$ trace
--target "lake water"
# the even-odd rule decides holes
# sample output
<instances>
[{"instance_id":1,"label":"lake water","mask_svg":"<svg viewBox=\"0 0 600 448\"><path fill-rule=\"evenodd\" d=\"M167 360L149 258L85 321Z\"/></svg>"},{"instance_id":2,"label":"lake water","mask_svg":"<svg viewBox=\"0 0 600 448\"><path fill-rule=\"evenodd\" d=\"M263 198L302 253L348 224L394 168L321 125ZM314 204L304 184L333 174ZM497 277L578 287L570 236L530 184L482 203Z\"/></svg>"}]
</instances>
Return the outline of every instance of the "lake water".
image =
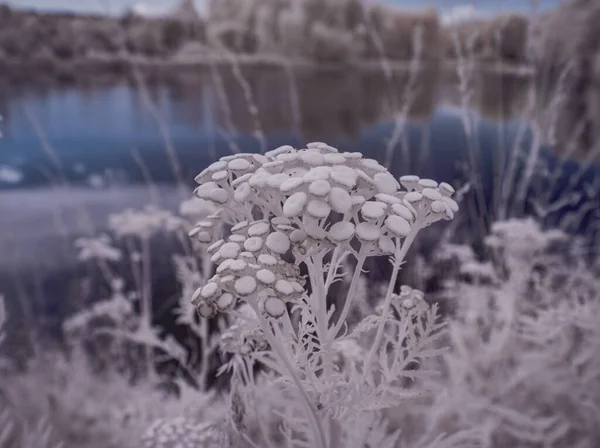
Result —
<instances>
[{"instance_id":1,"label":"lake water","mask_svg":"<svg viewBox=\"0 0 600 448\"><path fill-rule=\"evenodd\" d=\"M144 186L148 181L161 184L167 206L173 206L179 198L169 188L178 180L192 188L194 176L216 158L237 151L263 151L284 144L300 145L313 140L325 141L343 150L359 151L388 165L395 175L416 174L449 182L458 187L469 181L481 183L482 197L466 197L468 213L480 217L495 209L502 198L507 164L516 144L521 149L531 145L529 126L516 119L529 83L487 76L478 86L476 107L468 112L472 135L465 135L464 114L457 108L456 89L437 75L423 74L413 80L405 73L390 79L375 70L367 73L284 69L245 69L239 74L228 68L202 71L148 81L118 79L71 84L51 82L15 85L0 82L0 112L1 116L0 167L0 199L0 247L7 265L16 265L30 246L60 232L48 224L53 222L51 211L72 209L74 201L90 208L94 230L102 229L109 213L128 207L140 207L150 199ZM89 233L72 210L62 230L68 234ZM576 171L576 163L563 163L557 185L563 185L566 174ZM557 163L547 150L541 150L544 169ZM408 92L414 94L407 114L399 114ZM498 95L498 83L511 86L508 95ZM524 173L520 160L516 174ZM590 179L588 171L578 185Z\"/></svg>"},{"instance_id":2,"label":"lake water","mask_svg":"<svg viewBox=\"0 0 600 448\"><path fill-rule=\"evenodd\" d=\"M124 81L79 85L6 85L0 88L0 113L5 118L1 126L4 137L0 142L0 162L4 187L40 186L66 179L70 183L100 185L104 181L134 183L143 180L142 172L147 171L156 182L171 182L179 169L181 178L189 180L213 158L236 151L260 151L285 143L300 144L313 140L324 140L345 149L359 150L385 162L389 141L396 127L401 137L393 146L392 168L400 173L423 168L424 160L430 156L445 162L437 164L448 169L448 159L458 159L465 154L467 141L459 115L453 108L449 89L432 76L422 76L409 91L416 92L408 118L395 126L394 115L401 108L408 82L405 76L390 80L378 72L352 73L331 71L264 69L243 71L240 78L226 70L202 72L184 77L140 84ZM482 122L480 131L496 133L493 124ZM515 122L501 122L503 130L509 133ZM169 148L173 149L177 160L169 155Z\"/></svg>"}]
</instances>

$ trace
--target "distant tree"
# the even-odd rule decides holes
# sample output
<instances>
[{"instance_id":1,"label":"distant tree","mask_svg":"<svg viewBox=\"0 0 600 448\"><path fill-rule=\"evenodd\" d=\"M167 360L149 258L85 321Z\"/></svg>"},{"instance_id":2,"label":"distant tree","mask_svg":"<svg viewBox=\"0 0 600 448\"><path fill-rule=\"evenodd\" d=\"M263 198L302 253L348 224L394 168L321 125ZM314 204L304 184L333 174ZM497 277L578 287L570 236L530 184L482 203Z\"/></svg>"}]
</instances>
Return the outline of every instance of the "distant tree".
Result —
<instances>
[{"instance_id":1,"label":"distant tree","mask_svg":"<svg viewBox=\"0 0 600 448\"><path fill-rule=\"evenodd\" d=\"M119 22L123 27L128 28L136 24L143 22L144 18L131 9L130 8L125 11L125 13L120 17Z\"/></svg>"},{"instance_id":2,"label":"distant tree","mask_svg":"<svg viewBox=\"0 0 600 448\"><path fill-rule=\"evenodd\" d=\"M177 19L168 18L161 22L162 42L165 48L169 51L174 51L180 48L189 37L187 24Z\"/></svg>"},{"instance_id":3,"label":"distant tree","mask_svg":"<svg viewBox=\"0 0 600 448\"><path fill-rule=\"evenodd\" d=\"M365 24L365 15L367 14L368 8L361 0L346 0L344 10L346 29L353 30L360 26Z\"/></svg>"},{"instance_id":4,"label":"distant tree","mask_svg":"<svg viewBox=\"0 0 600 448\"><path fill-rule=\"evenodd\" d=\"M320 22L317 22L312 25L310 36L310 52L308 56L320 62L346 62L354 58L355 54L355 48L353 36L350 32L345 30L332 28Z\"/></svg>"},{"instance_id":5,"label":"distant tree","mask_svg":"<svg viewBox=\"0 0 600 448\"><path fill-rule=\"evenodd\" d=\"M491 25L491 31L493 35L494 46L496 50L497 56L504 60L514 62L526 62L526 51L528 35L528 20L526 17L513 14L495 19Z\"/></svg>"},{"instance_id":6,"label":"distant tree","mask_svg":"<svg viewBox=\"0 0 600 448\"><path fill-rule=\"evenodd\" d=\"M70 60L74 58L76 52L74 47L73 42L68 39L64 38L58 38L53 44L53 52L55 56L59 59L64 60Z\"/></svg>"},{"instance_id":7,"label":"distant tree","mask_svg":"<svg viewBox=\"0 0 600 448\"><path fill-rule=\"evenodd\" d=\"M159 27L159 20L145 20L145 21L136 25L129 30L126 39L126 47L129 52L136 54L140 54L146 56L158 56L164 53L162 36Z\"/></svg>"},{"instance_id":8,"label":"distant tree","mask_svg":"<svg viewBox=\"0 0 600 448\"><path fill-rule=\"evenodd\" d=\"M0 4L0 21L4 21L10 18L13 14L13 10L6 4Z\"/></svg>"}]
</instances>

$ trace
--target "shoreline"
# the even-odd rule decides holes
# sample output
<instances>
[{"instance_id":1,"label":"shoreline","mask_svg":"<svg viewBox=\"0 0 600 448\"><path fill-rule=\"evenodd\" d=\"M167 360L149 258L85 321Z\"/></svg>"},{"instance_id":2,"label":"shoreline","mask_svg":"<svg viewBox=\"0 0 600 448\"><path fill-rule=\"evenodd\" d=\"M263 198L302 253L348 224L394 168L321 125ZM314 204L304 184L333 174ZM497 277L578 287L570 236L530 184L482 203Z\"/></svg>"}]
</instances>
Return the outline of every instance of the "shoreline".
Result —
<instances>
[{"instance_id":1,"label":"shoreline","mask_svg":"<svg viewBox=\"0 0 600 448\"><path fill-rule=\"evenodd\" d=\"M126 208L141 208L151 203L173 211L177 209L181 201L192 197L192 189L183 199L181 189L176 186L155 186L152 190L142 185L133 185L125 188L110 188L101 190L79 187L60 187L30 190L15 190L8 192L0 192L0 231L3 235L0 240L0 275L26 271L31 268L46 270L45 269L77 263L75 255L75 248L68 244L78 237L95 235L108 230L108 218L111 214L123 212Z\"/></svg>"},{"instance_id":2,"label":"shoreline","mask_svg":"<svg viewBox=\"0 0 600 448\"><path fill-rule=\"evenodd\" d=\"M138 75L177 76L193 74L197 70L238 66L244 69L273 70L290 69L300 71L336 72L343 71L382 73L386 77L386 71L391 70L391 74L408 72L411 68L412 62L387 59L358 60L339 63L322 63L306 58L287 58L276 55L237 54L233 55L212 54L185 59L173 58L168 59L162 58L111 56L84 58L67 62L55 60L40 61L32 60L27 62L6 60L0 63L0 81L6 80L12 82L35 81L41 78L52 78L58 81L76 81L80 79L119 78ZM498 59L494 60L478 59L470 66L479 73L494 73L508 76L531 77L535 72L532 67ZM451 59L437 61L429 59L420 62L419 71L436 71L440 73L452 73L456 72L459 61Z\"/></svg>"}]
</instances>

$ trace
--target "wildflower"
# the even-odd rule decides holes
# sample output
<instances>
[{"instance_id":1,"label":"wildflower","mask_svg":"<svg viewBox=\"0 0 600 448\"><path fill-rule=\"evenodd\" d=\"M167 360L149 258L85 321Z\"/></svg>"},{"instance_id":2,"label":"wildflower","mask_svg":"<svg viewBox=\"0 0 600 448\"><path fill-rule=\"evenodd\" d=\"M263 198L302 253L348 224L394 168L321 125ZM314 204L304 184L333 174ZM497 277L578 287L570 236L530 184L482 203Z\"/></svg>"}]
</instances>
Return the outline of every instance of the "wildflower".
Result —
<instances>
[{"instance_id":1,"label":"wildflower","mask_svg":"<svg viewBox=\"0 0 600 448\"><path fill-rule=\"evenodd\" d=\"M231 326L220 335L220 348L224 353L238 354L247 354L256 349L262 350L269 346L263 334L260 329L256 315L253 309L246 302L236 309L237 316Z\"/></svg>"},{"instance_id":2,"label":"wildflower","mask_svg":"<svg viewBox=\"0 0 600 448\"><path fill-rule=\"evenodd\" d=\"M211 261L219 265L215 276L194 294L193 301L202 316L211 317L217 312L233 309L239 298L260 297L262 309L273 318L284 314L285 305L303 293L303 283L296 266L341 246L351 253L369 256L396 253L402 240L437 221L452 218L458 207L451 197L453 190L450 185L414 176L404 176L398 181L375 160L364 158L361 153L340 153L334 148L323 143L311 143L304 149L297 150L287 144L264 154L240 154L224 157L212 164L195 178L199 185L193 194L211 203L217 211L196 225L189 235L199 241L211 244L208 250L212 256ZM219 223L231 225L232 235L225 241L214 232ZM283 261L290 254L294 262Z\"/></svg>"},{"instance_id":3,"label":"wildflower","mask_svg":"<svg viewBox=\"0 0 600 448\"><path fill-rule=\"evenodd\" d=\"M114 214L109 217L109 226L119 237L136 236L143 238L148 238L154 234L163 230L170 231L175 231L183 226L183 221L175 217L168 211L159 209L154 206L150 205L141 210L128 209L118 214Z\"/></svg>"},{"instance_id":4,"label":"wildflower","mask_svg":"<svg viewBox=\"0 0 600 448\"><path fill-rule=\"evenodd\" d=\"M215 212L207 216L201 221L196 224L188 233L189 237L194 239L200 243L212 243L215 239L215 235L219 234L221 231L222 220L220 214L221 214L220 210L216 210Z\"/></svg>"},{"instance_id":5,"label":"wildflower","mask_svg":"<svg viewBox=\"0 0 600 448\"><path fill-rule=\"evenodd\" d=\"M406 285L402 285L399 294L392 294L391 301L392 305L399 313L403 314L413 312L421 312L430 308L424 298L425 296L423 292L417 289L414 289ZM382 303L376 306L376 313L381 314L383 310Z\"/></svg>"},{"instance_id":6,"label":"wildflower","mask_svg":"<svg viewBox=\"0 0 600 448\"><path fill-rule=\"evenodd\" d=\"M288 377L281 384L293 384L299 389L310 432L305 433L307 445L325 447L327 443L317 412L323 410L337 416L350 411L372 409L371 397L376 397L377 408L392 402L390 390L403 390L394 384L404 368L404 350L395 350L391 368L378 373L379 359L387 359L391 340L384 339L384 327L391 317L390 305L405 322L418 321L426 304L420 291L402 289L399 294L393 294L397 275L406 253L418 231L438 221L452 219L459 206L451 197L453 190L450 185L414 176L404 176L398 180L375 160L366 158L360 153L343 153L324 143L314 142L299 150L287 145L263 154L240 154L224 157L212 164L196 177L195 196L212 204L216 212L196 224L189 236L207 245L206 251L216 266L215 275L193 293L192 302L202 317L209 318L222 311L235 316L242 309L251 309L254 314L244 323L236 322L223 337L224 350L244 357L262 346L277 355L265 357L264 361L280 363L278 373ZM393 254L394 267L381 309L382 315L363 320L352 332L354 337L376 328L375 338L367 354L356 344L338 345L366 257ZM333 315L326 302L328 288L339 275L336 271L340 261L351 253L357 262L343 307L335 323L330 322ZM331 362L336 351L347 357L347 372L340 376ZM424 332L410 332L404 340L416 347ZM306 268L311 282L310 295L305 291L305 280L300 273L301 264ZM229 225L232 233L226 238L219 231ZM287 309L300 311L287 319ZM311 394L320 396L316 409ZM329 268L323 261L332 253ZM436 318L433 307L428 319ZM384 382L389 388L376 385L378 381ZM354 363L362 363L359 373Z\"/></svg>"},{"instance_id":7,"label":"wildflower","mask_svg":"<svg viewBox=\"0 0 600 448\"><path fill-rule=\"evenodd\" d=\"M103 234L96 237L90 238L83 237L79 238L75 241L75 246L78 250L78 259L81 261L96 260L119 261L122 256L120 250L112 246L110 238L106 235Z\"/></svg>"},{"instance_id":8,"label":"wildflower","mask_svg":"<svg viewBox=\"0 0 600 448\"><path fill-rule=\"evenodd\" d=\"M202 200L196 197L192 197L192 198L182 201L179 207L179 211L180 215L190 219L200 220L208 216L213 214L216 210L215 206L211 202L204 200Z\"/></svg>"},{"instance_id":9,"label":"wildflower","mask_svg":"<svg viewBox=\"0 0 600 448\"><path fill-rule=\"evenodd\" d=\"M292 301L304 292L304 281L300 276L299 269L295 265L285 262L281 257L287 253L291 244L289 238L285 233L272 230L272 224L265 221L256 221L251 223L243 222L234 227L235 233L226 240L220 240L211 245L207 250L217 264L216 275L194 293L192 300L202 317L211 317L219 311L224 312L234 308L239 299L245 299L251 296L259 298L266 313L273 317L280 317L284 312L286 302Z\"/></svg>"}]
</instances>

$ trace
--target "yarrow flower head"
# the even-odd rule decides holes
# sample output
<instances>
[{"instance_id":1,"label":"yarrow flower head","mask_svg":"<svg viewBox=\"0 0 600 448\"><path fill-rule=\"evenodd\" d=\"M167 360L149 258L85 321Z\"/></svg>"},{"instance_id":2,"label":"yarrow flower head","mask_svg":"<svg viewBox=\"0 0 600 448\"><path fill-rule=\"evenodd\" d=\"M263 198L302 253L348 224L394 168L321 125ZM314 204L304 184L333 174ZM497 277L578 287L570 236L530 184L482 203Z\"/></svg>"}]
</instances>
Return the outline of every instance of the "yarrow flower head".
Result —
<instances>
[{"instance_id":1,"label":"yarrow flower head","mask_svg":"<svg viewBox=\"0 0 600 448\"><path fill-rule=\"evenodd\" d=\"M428 309L429 307L425 299L425 294L421 291L417 289L414 289L407 285L402 285L399 294L394 294L392 298L392 302L396 304L403 309L409 311L423 311Z\"/></svg>"},{"instance_id":2,"label":"yarrow flower head","mask_svg":"<svg viewBox=\"0 0 600 448\"><path fill-rule=\"evenodd\" d=\"M162 210L152 205L150 205L141 210L127 209L120 213L109 216L109 227L117 236L122 237L136 236L138 237L147 238L161 231L165 231L170 232L179 230L184 224L182 220L166 210Z\"/></svg>"},{"instance_id":3,"label":"yarrow flower head","mask_svg":"<svg viewBox=\"0 0 600 448\"><path fill-rule=\"evenodd\" d=\"M122 255L120 250L112 246L112 242L108 235L102 234L96 237L84 237L78 238L75 242L75 246L78 251L78 259L82 261L95 260L120 261Z\"/></svg>"},{"instance_id":4,"label":"yarrow flower head","mask_svg":"<svg viewBox=\"0 0 600 448\"><path fill-rule=\"evenodd\" d=\"M363 157L359 152L342 152L324 143L311 143L299 150L287 145L263 154L240 154L224 157L207 168L194 179L199 185L194 192L197 197L213 203L219 210L193 227L190 236L203 243L211 244L212 261L219 264L215 277L195 293L193 298L201 316L211 317L219 310L225 311L235 306L238 297L261 296L263 310L275 317L285 312L284 304L303 294L303 284L297 266L311 257L321 257L338 246L357 256L394 255L400 246L400 241L439 220L452 219L459 206L451 197L454 191L450 185L412 176L403 176L399 181L375 160ZM214 230L221 227L218 222L232 226L232 235L225 242Z\"/></svg>"},{"instance_id":5,"label":"yarrow flower head","mask_svg":"<svg viewBox=\"0 0 600 448\"><path fill-rule=\"evenodd\" d=\"M227 311L235 307L239 298L255 297L259 299L263 310L272 317L280 317L285 312L285 303L298 298L304 291L304 281L300 276L300 270L296 265L286 262L281 258L289 251L291 244L289 237L286 233L273 230L274 223L262 220L250 223L243 221L232 228L232 235L226 240L218 240L207 249L212 256L211 260L218 265L215 276L210 279L207 284L195 292L192 299L202 317L212 317L219 311Z\"/></svg>"},{"instance_id":6,"label":"yarrow flower head","mask_svg":"<svg viewBox=\"0 0 600 448\"><path fill-rule=\"evenodd\" d=\"M236 318L233 324L228 329L221 333L220 340L220 348L222 352L237 355L246 355L255 350L264 350L268 347L268 343L263 333L260 328L254 312L248 304L243 304L236 310L238 315L243 317Z\"/></svg>"},{"instance_id":7,"label":"yarrow flower head","mask_svg":"<svg viewBox=\"0 0 600 448\"><path fill-rule=\"evenodd\" d=\"M212 203L208 201L202 200L196 197L193 197L181 202L179 208L179 214L182 216L190 219L199 220L211 215L216 211L216 207Z\"/></svg>"}]
</instances>

